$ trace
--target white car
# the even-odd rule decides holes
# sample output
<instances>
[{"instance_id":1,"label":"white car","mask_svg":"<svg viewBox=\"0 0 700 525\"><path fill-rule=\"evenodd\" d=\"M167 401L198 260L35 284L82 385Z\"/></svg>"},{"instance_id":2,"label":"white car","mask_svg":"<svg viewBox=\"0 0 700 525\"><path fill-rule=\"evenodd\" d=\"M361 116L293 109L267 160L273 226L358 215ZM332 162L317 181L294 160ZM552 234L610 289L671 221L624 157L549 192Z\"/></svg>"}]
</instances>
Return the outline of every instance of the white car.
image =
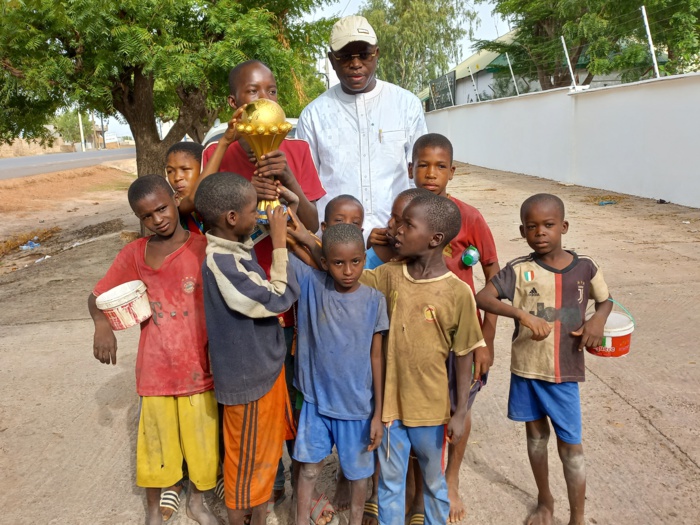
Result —
<instances>
[{"instance_id":1,"label":"white car","mask_svg":"<svg viewBox=\"0 0 700 525\"><path fill-rule=\"evenodd\" d=\"M213 127L208 131L203 140L202 144L205 148L212 143L218 142L225 132L228 126L228 122L225 122ZM296 118L288 118L285 120L293 126L286 138L295 138L298 119Z\"/></svg>"}]
</instances>

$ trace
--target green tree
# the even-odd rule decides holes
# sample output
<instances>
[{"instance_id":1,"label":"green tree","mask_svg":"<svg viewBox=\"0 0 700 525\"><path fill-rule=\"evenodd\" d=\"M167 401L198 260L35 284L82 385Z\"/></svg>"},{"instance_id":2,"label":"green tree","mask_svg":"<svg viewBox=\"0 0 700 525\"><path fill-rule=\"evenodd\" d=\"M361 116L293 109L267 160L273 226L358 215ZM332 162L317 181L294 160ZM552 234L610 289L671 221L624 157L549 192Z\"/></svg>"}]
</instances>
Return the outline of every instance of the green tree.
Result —
<instances>
[{"instance_id":1,"label":"green tree","mask_svg":"<svg viewBox=\"0 0 700 525\"><path fill-rule=\"evenodd\" d=\"M700 0L571 0L565 1L535 0L476 0L482 3L490 2L494 7L494 13L510 20L517 33L517 39L511 44L500 42L478 41L475 47L509 54L515 73L528 79L536 79L543 90L568 86L572 81L561 43L561 35L565 38L572 66L584 61L588 73L582 84L589 84L596 75L619 72L624 80L638 80L651 71L652 61L648 48L646 34L640 9L642 5L646 6L657 55L667 55L665 70L670 73L685 72L696 66L700 50Z\"/></svg>"},{"instance_id":2,"label":"green tree","mask_svg":"<svg viewBox=\"0 0 700 525\"><path fill-rule=\"evenodd\" d=\"M77 110L68 110L59 114L54 118L53 123L58 134L62 137L65 142L72 143L77 143L81 141L80 129ZM87 113L81 112L82 123L83 127L83 133L86 141L93 141L93 136L94 132L92 123L89 118Z\"/></svg>"},{"instance_id":3,"label":"green tree","mask_svg":"<svg viewBox=\"0 0 700 525\"><path fill-rule=\"evenodd\" d=\"M361 8L361 14L366 17L376 32L381 55L378 65L377 75L381 78L416 93L426 86L429 81L443 74L448 70L450 66L460 60L460 49L459 42L476 23L476 14L465 0L370 0Z\"/></svg>"},{"instance_id":4,"label":"green tree","mask_svg":"<svg viewBox=\"0 0 700 525\"><path fill-rule=\"evenodd\" d=\"M296 116L308 100L323 91L323 84L316 75L312 58L321 49L329 30L329 21L302 23L300 16L326 0L275 0L265 3L252 0L104 0L7 0L2 4L0 20L0 105L7 111L0 123L0 141L8 142L21 135L28 139L51 140L44 126L58 109L77 104L83 110L94 110L106 116L120 115L129 125L136 143L138 174L163 172L165 150L187 134L200 141L218 116L225 118L230 114L225 104L228 91L227 74L231 67L246 59L256 58L268 63L277 75L281 102L290 116ZM173 121L173 127L162 141L158 134L156 118Z\"/></svg>"}]
</instances>

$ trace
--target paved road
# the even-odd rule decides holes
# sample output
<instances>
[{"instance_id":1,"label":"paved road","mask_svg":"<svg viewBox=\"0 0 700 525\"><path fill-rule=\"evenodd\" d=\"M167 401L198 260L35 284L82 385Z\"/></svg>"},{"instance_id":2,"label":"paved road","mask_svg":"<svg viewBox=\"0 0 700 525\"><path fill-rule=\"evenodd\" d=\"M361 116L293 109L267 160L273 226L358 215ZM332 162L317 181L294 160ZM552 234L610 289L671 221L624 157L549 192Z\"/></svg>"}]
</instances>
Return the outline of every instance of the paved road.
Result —
<instances>
[{"instance_id":1,"label":"paved road","mask_svg":"<svg viewBox=\"0 0 700 525\"><path fill-rule=\"evenodd\" d=\"M96 165L111 161L135 158L135 147L116 150L104 150L70 153L61 153L31 156L0 159L0 180L10 179L51 172Z\"/></svg>"}]
</instances>

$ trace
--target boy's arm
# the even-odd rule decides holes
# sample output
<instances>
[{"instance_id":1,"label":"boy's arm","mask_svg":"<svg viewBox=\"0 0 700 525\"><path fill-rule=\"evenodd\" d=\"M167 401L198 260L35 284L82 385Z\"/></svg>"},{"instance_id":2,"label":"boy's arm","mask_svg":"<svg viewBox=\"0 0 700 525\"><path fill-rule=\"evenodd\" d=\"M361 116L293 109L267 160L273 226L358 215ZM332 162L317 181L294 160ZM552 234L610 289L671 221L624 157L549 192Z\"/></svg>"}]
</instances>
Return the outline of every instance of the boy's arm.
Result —
<instances>
[{"instance_id":1,"label":"boy's arm","mask_svg":"<svg viewBox=\"0 0 700 525\"><path fill-rule=\"evenodd\" d=\"M93 346L94 357L102 363L116 365L117 359L117 341L108 319L96 306L96 296L91 292L88 298L88 309L94 323L95 328Z\"/></svg>"},{"instance_id":2,"label":"boy's arm","mask_svg":"<svg viewBox=\"0 0 700 525\"><path fill-rule=\"evenodd\" d=\"M321 244L318 238L307 230L294 213L290 211L290 220L288 224L287 233L289 237L293 240L294 244L290 243L290 247L299 258L306 263L318 269L322 268L321 260L322 256Z\"/></svg>"},{"instance_id":3,"label":"boy's arm","mask_svg":"<svg viewBox=\"0 0 700 525\"><path fill-rule=\"evenodd\" d=\"M187 198L181 200L178 208L182 212L189 213L195 210L194 204L194 200L198 186L203 179L212 174L218 172L227 149L232 144L240 138L237 133L236 126L245 106L237 109L228 124L228 128L218 142L213 154L201 171L199 176L193 183L192 190Z\"/></svg>"},{"instance_id":4,"label":"boy's arm","mask_svg":"<svg viewBox=\"0 0 700 525\"><path fill-rule=\"evenodd\" d=\"M577 330L571 333L572 336L581 337L578 347L578 351L582 351L584 347L593 348L600 346L604 333L604 327L608 317L611 312L613 307L612 299L609 295L607 300L595 303L595 307L596 311L591 318L587 321Z\"/></svg>"},{"instance_id":5,"label":"boy's arm","mask_svg":"<svg viewBox=\"0 0 700 525\"><path fill-rule=\"evenodd\" d=\"M384 363L382 343L383 343L383 334L380 332L374 334L372 341L371 354L372 379L373 383L374 403L374 413L371 421L370 434L370 444L367 451L372 451L377 449L381 442L384 431L381 418L383 406L384 376Z\"/></svg>"},{"instance_id":6,"label":"boy's arm","mask_svg":"<svg viewBox=\"0 0 700 525\"><path fill-rule=\"evenodd\" d=\"M457 406L455 411L448 424L447 431L447 442L455 444L461 440L465 432L466 420L468 409L468 401L472 383L472 366L474 362L474 352L469 352L468 354L456 357L457 393Z\"/></svg>"},{"instance_id":7,"label":"boy's arm","mask_svg":"<svg viewBox=\"0 0 700 525\"><path fill-rule=\"evenodd\" d=\"M315 204L308 200L301 186L289 167L284 151L275 150L263 156L258 163L252 182L256 187L259 199L274 200L278 194L273 177L280 181L283 185L296 195L299 200L298 215L301 222L309 229L315 232L318 228L318 213Z\"/></svg>"},{"instance_id":8,"label":"boy's arm","mask_svg":"<svg viewBox=\"0 0 700 525\"><path fill-rule=\"evenodd\" d=\"M551 331L551 327L548 322L529 313L502 302L499 298L499 294L493 282L488 282L484 288L477 294L476 299L477 306L482 310L499 316L503 316L511 318L517 321L522 325L532 331L532 339L538 341L543 340L548 336Z\"/></svg>"},{"instance_id":9,"label":"boy's arm","mask_svg":"<svg viewBox=\"0 0 700 525\"><path fill-rule=\"evenodd\" d=\"M482 327L482 331L487 347L482 347L475 350L474 362L475 368L474 376L476 380L480 379L483 374L487 373L494 362L494 343L498 315L489 312L485 312ZM482 268L485 280L487 283L500 271L499 262L495 261L488 264L482 264Z\"/></svg>"}]
</instances>

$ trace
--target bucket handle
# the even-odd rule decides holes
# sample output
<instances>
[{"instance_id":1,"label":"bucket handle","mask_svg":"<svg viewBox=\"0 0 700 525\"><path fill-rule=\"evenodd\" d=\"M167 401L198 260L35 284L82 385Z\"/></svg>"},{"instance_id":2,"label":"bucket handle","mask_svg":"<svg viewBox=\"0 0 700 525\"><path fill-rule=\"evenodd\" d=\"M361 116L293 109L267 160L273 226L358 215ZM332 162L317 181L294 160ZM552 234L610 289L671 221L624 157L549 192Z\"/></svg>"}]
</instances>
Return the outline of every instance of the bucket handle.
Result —
<instances>
[{"instance_id":1,"label":"bucket handle","mask_svg":"<svg viewBox=\"0 0 700 525\"><path fill-rule=\"evenodd\" d=\"M630 312L621 304L617 301L611 297L609 297L607 301L611 301L614 305L616 305L624 311L629 317L632 321L633 322L633 326L636 327L636 322L634 318Z\"/></svg>"}]
</instances>

